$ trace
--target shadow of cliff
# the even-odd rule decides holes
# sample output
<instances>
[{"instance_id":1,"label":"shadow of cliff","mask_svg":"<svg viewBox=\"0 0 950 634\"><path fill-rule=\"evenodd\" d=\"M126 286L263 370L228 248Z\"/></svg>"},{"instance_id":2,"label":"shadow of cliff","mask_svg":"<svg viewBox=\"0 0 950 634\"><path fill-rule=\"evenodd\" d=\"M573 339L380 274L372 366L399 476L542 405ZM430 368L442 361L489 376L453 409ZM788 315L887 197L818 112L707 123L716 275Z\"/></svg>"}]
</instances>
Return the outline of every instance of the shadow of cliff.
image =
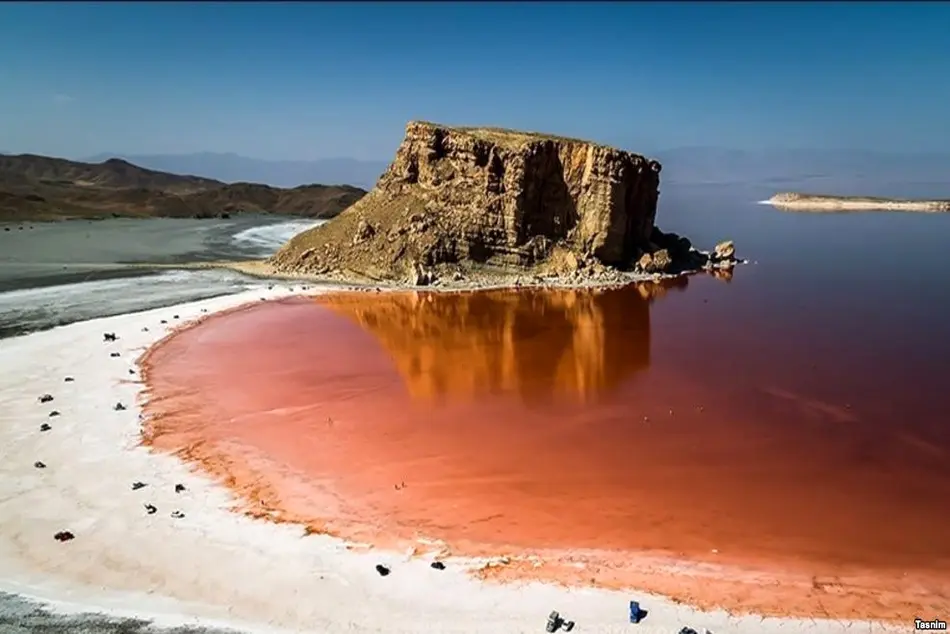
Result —
<instances>
[{"instance_id":1,"label":"shadow of cliff","mask_svg":"<svg viewBox=\"0 0 950 634\"><path fill-rule=\"evenodd\" d=\"M525 172L538 175L527 182L523 194L523 212L518 229L517 243L521 245L538 235L545 236L556 242L565 239L579 221L576 196L580 193L572 193L565 178L566 165L555 146L549 146L546 151L528 156L525 160Z\"/></svg>"},{"instance_id":2,"label":"shadow of cliff","mask_svg":"<svg viewBox=\"0 0 950 634\"><path fill-rule=\"evenodd\" d=\"M581 402L592 401L650 366L650 304L670 290L686 288L688 277L658 283L633 285L618 289L499 290L459 293L429 292L403 292L368 295L348 293L324 295L314 300L369 331L392 358L412 399L420 401L473 400L485 395L507 393L528 402L564 398Z\"/></svg>"}]
</instances>

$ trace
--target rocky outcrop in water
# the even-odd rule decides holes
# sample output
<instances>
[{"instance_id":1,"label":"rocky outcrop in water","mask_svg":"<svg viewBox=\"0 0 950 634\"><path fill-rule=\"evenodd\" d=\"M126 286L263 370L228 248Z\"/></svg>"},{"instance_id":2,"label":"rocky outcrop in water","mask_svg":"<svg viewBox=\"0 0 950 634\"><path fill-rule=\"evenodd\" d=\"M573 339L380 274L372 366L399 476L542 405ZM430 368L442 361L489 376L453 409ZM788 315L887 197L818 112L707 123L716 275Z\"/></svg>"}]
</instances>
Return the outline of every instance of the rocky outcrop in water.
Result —
<instances>
[{"instance_id":1,"label":"rocky outcrop in water","mask_svg":"<svg viewBox=\"0 0 950 634\"><path fill-rule=\"evenodd\" d=\"M666 273L702 266L706 262L684 238L661 233L655 228L661 164L639 155L585 141L538 134L487 128L453 128L422 122L411 123L392 163L373 190L331 222L296 236L270 260L276 271L318 274L335 272L382 280L404 280L413 285L428 285L441 278L485 267L500 273L532 271L559 276L574 275L577 271L632 270L639 264L644 273Z\"/></svg>"}]
</instances>

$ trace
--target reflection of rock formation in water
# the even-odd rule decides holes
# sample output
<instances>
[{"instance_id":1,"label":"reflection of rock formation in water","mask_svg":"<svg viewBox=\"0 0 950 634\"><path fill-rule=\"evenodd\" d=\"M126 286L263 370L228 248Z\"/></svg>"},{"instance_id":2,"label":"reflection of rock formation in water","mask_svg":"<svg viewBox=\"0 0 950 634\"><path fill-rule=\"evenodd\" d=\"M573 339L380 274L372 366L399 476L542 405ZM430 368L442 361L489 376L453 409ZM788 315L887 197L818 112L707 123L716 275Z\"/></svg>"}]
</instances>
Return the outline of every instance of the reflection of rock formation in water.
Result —
<instances>
[{"instance_id":1,"label":"reflection of rock formation in water","mask_svg":"<svg viewBox=\"0 0 950 634\"><path fill-rule=\"evenodd\" d=\"M510 392L529 399L557 394L585 400L612 388L650 363L650 303L669 288L686 286L686 277L670 283L634 286L618 289L491 291L458 294L427 292L391 293L370 295L349 293L323 296L316 300L371 332L392 357L412 397L423 400L443 398L473 398L486 393Z\"/></svg>"}]
</instances>

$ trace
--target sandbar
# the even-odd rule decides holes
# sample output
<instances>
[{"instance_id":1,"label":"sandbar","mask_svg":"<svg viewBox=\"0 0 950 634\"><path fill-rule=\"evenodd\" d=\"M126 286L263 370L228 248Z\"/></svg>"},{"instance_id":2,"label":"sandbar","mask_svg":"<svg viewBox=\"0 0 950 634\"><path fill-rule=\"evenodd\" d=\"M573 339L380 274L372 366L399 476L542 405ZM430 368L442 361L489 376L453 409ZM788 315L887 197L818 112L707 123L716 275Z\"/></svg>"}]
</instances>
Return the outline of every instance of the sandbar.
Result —
<instances>
[{"instance_id":1,"label":"sandbar","mask_svg":"<svg viewBox=\"0 0 950 634\"><path fill-rule=\"evenodd\" d=\"M780 209L793 211L814 212L880 211L899 211L933 213L950 212L950 200L919 200L856 196L840 196L793 193L777 193L764 202Z\"/></svg>"}]
</instances>

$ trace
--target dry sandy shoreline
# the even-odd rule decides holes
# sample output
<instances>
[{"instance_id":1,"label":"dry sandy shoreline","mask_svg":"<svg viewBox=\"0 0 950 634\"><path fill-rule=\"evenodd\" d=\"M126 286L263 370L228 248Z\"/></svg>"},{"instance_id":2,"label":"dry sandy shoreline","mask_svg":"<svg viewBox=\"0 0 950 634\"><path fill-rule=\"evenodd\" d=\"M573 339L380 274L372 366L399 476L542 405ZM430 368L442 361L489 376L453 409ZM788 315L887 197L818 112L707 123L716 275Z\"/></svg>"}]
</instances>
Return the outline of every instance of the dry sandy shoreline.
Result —
<instances>
[{"instance_id":1,"label":"dry sandy shoreline","mask_svg":"<svg viewBox=\"0 0 950 634\"><path fill-rule=\"evenodd\" d=\"M684 625L717 633L854 632L909 631L870 623L729 616L722 612L705 613L642 593L560 588L535 584L516 586L488 584L472 579L466 571L483 563L448 559L446 571L431 570L427 562L403 554L352 549L339 540L319 535L304 536L300 527L253 520L228 510L237 503L226 489L195 473L175 457L150 452L140 445L138 357L177 325L249 302L293 294L289 286L277 285L236 295L75 324L0 342L0 590L38 599L66 612L89 611L156 620L160 625L199 625L257 632L541 632L548 612L555 609L578 624L578 631L627 632L627 600L639 599L649 615L636 631L648 633L675 632ZM75 540L59 544L51 536L62 529L75 532ZM392 574L381 578L373 568L378 562L392 567ZM103 342L103 332L116 332L117 342ZM37 398L48 392L54 401L41 405ZM148 485L134 492L130 485L138 480ZM150 516L143 505L152 503L158 510ZM128 409L115 411L119 401ZM179 482L187 489L176 494Z\"/></svg>"},{"instance_id":2,"label":"dry sandy shoreline","mask_svg":"<svg viewBox=\"0 0 950 634\"><path fill-rule=\"evenodd\" d=\"M933 213L950 212L950 200L909 200L866 197L814 195L794 193L779 193L762 202L784 210L797 211L829 212L846 211L899 211Z\"/></svg>"}]
</instances>

